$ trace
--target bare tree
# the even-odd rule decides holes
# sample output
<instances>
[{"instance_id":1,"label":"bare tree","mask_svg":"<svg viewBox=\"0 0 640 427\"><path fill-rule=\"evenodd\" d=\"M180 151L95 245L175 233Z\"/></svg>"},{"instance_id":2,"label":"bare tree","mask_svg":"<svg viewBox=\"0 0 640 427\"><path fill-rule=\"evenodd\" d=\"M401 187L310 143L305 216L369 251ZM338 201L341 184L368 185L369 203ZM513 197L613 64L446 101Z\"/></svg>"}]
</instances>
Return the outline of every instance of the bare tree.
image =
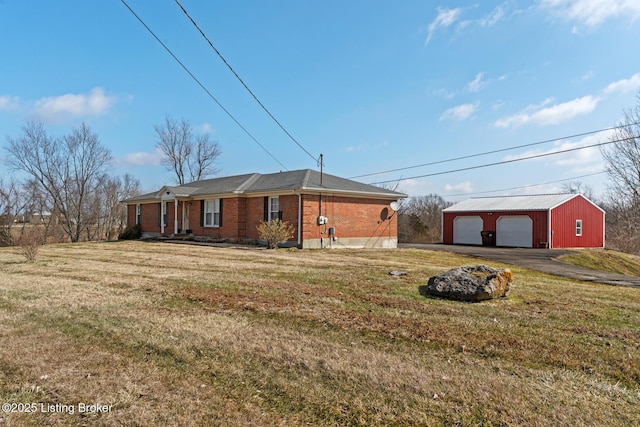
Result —
<instances>
[{"instance_id":1,"label":"bare tree","mask_svg":"<svg viewBox=\"0 0 640 427\"><path fill-rule=\"evenodd\" d=\"M14 242L14 238L12 230L17 222L24 223L26 213L29 202L24 189L18 182L13 179L5 183L0 177L0 246L11 246Z\"/></svg>"},{"instance_id":2,"label":"bare tree","mask_svg":"<svg viewBox=\"0 0 640 427\"><path fill-rule=\"evenodd\" d=\"M624 110L624 119L617 126L614 134L611 138L612 144L601 150L606 163L608 176L610 181L606 203L607 217L607 244L627 252L640 253L640 208L640 92L637 97L637 104L633 107Z\"/></svg>"},{"instance_id":3,"label":"bare tree","mask_svg":"<svg viewBox=\"0 0 640 427\"><path fill-rule=\"evenodd\" d=\"M565 192L573 194L580 194L593 201L594 201L594 193L592 187L580 181L572 181L567 183L563 184L562 188Z\"/></svg>"},{"instance_id":4,"label":"bare tree","mask_svg":"<svg viewBox=\"0 0 640 427\"><path fill-rule=\"evenodd\" d=\"M55 209L62 217L62 227L73 243L79 241L88 215L88 204L89 195L96 191L99 177L101 177L111 160L111 152L101 144L96 134L84 123L62 138L49 137L42 124L31 122L23 127L23 134L17 138L7 137L8 164L15 170L26 172L51 197Z\"/></svg>"},{"instance_id":5,"label":"bare tree","mask_svg":"<svg viewBox=\"0 0 640 427\"><path fill-rule=\"evenodd\" d=\"M24 185L25 192L28 196L28 205L25 214L31 224L38 224L43 226L44 241L61 242L65 240L65 233L61 230L60 217L48 192L35 180L31 177Z\"/></svg>"},{"instance_id":6,"label":"bare tree","mask_svg":"<svg viewBox=\"0 0 640 427\"><path fill-rule=\"evenodd\" d=\"M201 180L218 172L213 164L221 154L221 150L217 141L212 141L208 133L195 135L190 122L184 119L179 122L167 115L164 124L154 126L158 139L157 146L164 154L163 163L167 170L173 172L176 182L181 185L189 182Z\"/></svg>"},{"instance_id":7,"label":"bare tree","mask_svg":"<svg viewBox=\"0 0 640 427\"><path fill-rule=\"evenodd\" d=\"M640 93L637 98L638 102L636 106L625 110L623 121L616 127L614 135L610 139L614 142L607 148L601 150L607 166L607 173L611 182L610 190L619 199L623 198L626 203L635 204L640 200Z\"/></svg>"},{"instance_id":8,"label":"bare tree","mask_svg":"<svg viewBox=\"0 0 640 427\"><path fill-rule=\"evenodd\" d=\"M120 202L125 199L140 194L140 181L125 173L124 177L111 177L105 176L103 179L100 193L98 206L99 212L96 224L97 234L100 239L109 240L122 232L126 223L126 205Z\"/></svg>"},{"instance_id":9,"label":"bare tree","mask_svg":"<svg viewBox=\"0 0 640 427\"><path fill-rule=\"evenodd\" d=\"M398 223L399 240L403 242L420 243L424 243L437 242L441 240L441 232L442 210L452 205L440 196L436 194L430 194L426 196L404 199L399 210Z\"/></svg>"}]
</instances>

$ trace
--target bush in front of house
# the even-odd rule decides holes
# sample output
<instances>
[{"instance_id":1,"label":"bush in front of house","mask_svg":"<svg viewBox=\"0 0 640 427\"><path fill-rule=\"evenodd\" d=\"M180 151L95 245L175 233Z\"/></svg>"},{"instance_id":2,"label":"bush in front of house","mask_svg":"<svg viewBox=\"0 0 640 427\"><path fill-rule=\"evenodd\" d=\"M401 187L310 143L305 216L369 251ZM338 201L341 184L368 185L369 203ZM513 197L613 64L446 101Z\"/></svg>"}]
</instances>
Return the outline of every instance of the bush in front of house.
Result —
<instances>
[{"instance_id":1,"label":"bush in front of house","mask_svg":"<svg viewBox=\"0 0 640 427\"><path fill-rule=\"evenodd\" d=\"M285 242L294 237L294 227L287 222L279 219L274 219L269 222L263 221L257 226L258 234L260 239L266 241L268 249L273 249L277 248L279 243Z\"/></svg>"},{"instance_id":2,"label":"bush in front of house","mask_svg":"<svg viewBox=\"0 0 640 427\"><path fill-rule=\"evenodd\" d=\"M141 226L138 224L134 224L136 225L131 225L126 227L118 236L118 240L136 240L141 238L142 236Z\"/></svg>"}]
</instances>

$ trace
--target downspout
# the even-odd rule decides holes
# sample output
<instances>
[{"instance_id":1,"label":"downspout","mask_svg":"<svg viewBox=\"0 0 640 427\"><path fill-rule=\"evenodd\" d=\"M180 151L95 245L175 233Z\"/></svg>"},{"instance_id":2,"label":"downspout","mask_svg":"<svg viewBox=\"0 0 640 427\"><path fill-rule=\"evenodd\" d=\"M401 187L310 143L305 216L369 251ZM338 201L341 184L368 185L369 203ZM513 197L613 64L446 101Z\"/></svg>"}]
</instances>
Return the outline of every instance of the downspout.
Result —
<instances>
[{"instance_id":1,"label":"downspout","mask_svg":"<svg viewBox=\"0 0 640 427\"><path fill-rule=\"evenodd\" d=\"M301 246L301 234L302 214L302 199L301 194L298 194L298 218L297 239L297 243L300 248Z\"/></svg>"}]
</instances>

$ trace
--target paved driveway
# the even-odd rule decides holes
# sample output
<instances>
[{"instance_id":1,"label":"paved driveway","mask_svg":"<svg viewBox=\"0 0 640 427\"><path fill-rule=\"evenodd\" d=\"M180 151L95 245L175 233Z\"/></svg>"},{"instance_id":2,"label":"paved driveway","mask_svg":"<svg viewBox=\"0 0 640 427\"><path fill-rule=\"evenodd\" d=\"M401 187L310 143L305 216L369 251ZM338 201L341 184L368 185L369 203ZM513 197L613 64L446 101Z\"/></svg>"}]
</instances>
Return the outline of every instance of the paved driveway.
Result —
<instances>
[{"instance_id":1,"label":"paved driveway","mask_svg":"<svg viewBox=\"0 0 640 427\"><path fill-rule=\"evenodd\" d=\"M607 284L611 285L640 287L640 277L636 277L613 273L603 272L563 263L555 258L573 252L569 250L542 249L532 248L504 248L477 246L447 245L441 244L399 244L400 248L412 248L445 251L527 268L555 275L581 280Z\"/></svg>"}]
</instances>

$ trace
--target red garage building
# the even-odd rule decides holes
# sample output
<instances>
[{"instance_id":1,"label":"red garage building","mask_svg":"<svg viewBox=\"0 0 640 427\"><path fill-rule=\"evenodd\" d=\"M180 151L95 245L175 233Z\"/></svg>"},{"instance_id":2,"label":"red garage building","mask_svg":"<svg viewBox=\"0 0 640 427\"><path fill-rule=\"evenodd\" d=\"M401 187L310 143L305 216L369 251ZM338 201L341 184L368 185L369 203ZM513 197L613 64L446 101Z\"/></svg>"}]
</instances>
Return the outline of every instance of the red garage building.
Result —
<instances>
[{"instance_id":1,"label":"red garage building","mask_svg":"<svg viewBox=\"0 0 640 427\"><path fill-rule=\"evenodd\" d=\"M540 195L475 198L467 200L443 210L442 233L443 242L447 244L493 245L508 247L588 248L603 248L605 241L605 211L580 194L553 194L551 195Z\"/></svg>"}]
</instances>

